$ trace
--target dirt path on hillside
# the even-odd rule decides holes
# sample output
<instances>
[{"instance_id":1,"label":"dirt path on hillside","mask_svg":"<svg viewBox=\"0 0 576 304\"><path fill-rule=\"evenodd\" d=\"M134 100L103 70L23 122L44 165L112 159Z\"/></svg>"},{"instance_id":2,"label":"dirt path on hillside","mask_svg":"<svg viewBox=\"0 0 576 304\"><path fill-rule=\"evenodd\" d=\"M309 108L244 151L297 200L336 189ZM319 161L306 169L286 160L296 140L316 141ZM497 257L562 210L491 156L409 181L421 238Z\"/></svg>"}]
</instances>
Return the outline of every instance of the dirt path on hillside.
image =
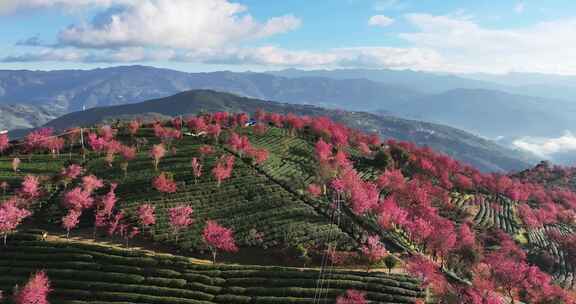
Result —
<instances>
[{"instance_id":1,"label":"dirt path on hillside","mask_svg":"<svg viewBox=\"0 0 576 304\"><path fill-rule=\"evenodd\" d=\"M88 228L72 230L69 238L66 238L66 234L63 230L52 227L42 227L41 229L47 231L46 241L59 242L72 242L109 247L125 250L137 250L149 255L165 254L189 258L192 263L204 265L208 265L213 264L208 254L204 255L199 253L183 250L169 245L156 242L140 237L130 240L128 247L123 240L116 238L112 238L98 234L95 240L93 237L93 230ZM221 254L218 259L218 263L233 265L251 265L274 266L292 267L303 270L320 270L319 265L306 265L291 263L287 263L280 250L253 248L242 248L235 254ZM367 268L362 265L347 265L349 266L334 267L335 270L346 271L358 271L365 272ZM393 274L407 274L401 264L390 272ZM371 268L368 272L384 273L388 273L388 269L384 268ZM38 226L31 226L30 228L38 229Z\"/></svg>"}]
</instances>

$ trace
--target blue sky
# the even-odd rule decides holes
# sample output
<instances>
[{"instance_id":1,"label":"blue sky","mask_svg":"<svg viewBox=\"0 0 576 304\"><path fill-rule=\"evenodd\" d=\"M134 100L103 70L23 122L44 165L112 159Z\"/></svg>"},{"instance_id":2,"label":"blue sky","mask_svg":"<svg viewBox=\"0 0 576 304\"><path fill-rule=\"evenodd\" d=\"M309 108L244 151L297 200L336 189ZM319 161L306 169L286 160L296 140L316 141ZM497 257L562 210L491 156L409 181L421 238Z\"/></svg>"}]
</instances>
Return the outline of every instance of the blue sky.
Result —
<instances>
[{"instance_id":1,"label":"blue sky","mask_svg":"<svg viewBox=\"0 0 576 304\"><path fill-rule=\"evenodd\" d=\"M576 5L576 1L560 0L535 1L375 0L290 0L278 1L256 0L0 0L0 69L42 69L89 68L131 64L144 64L190 71L233 70L264 70L290 68L316 69L321 68L388 68L463 73L477 72L502 73L513 71L564 74L576 74Z\"/></svg>"}]
</instances>

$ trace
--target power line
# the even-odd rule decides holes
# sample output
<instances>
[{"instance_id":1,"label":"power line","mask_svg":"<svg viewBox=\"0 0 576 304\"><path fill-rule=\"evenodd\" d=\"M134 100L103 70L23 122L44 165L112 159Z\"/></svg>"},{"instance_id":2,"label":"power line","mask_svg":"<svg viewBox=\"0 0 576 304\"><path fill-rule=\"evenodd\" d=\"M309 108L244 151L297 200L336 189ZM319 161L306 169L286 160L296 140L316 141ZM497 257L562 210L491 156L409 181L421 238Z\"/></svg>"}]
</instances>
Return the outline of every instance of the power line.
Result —
<instances>
[{"instance_id":1,"label":"power line","mask_svg":"<svg viewBox=\"0 0 576 304\"><path fill-rule=\"evenodd\" d=\"M330 217L330 229L328 233L327 247L326 250L322 256L321 268L316 286L314 298L314 304L318 303L318 304L322 303L322 297L324 293L327 298L330 284L330 278L332 275L334 268L334 261L330 259L329 255L330 253L332 242L337 240L337 236L336 232L340 224L340 218L341 198L338 192L334 200L335 203L335 207Z\"/></svg>"},{"instance_id":2,"label":"power line","mask_svg":"<svg viewBox=\"0 0 576 304\"><path fill-rule=\"evenodd\" d=\"M66 135L71 134L76 132L78 131L72 130L66 132L54 135L44 137L41 141L44 141L48 139L62 137ZM14 144L10 144L11 147L15 147L22 146L26 145L25 138L21 138L23 139L18 139L19 143ZM85 128L80 128L81 132L80 133L82 140L82 145L84 145L83 136L83 131ZM96 129L94 128L87 128L89 130Z\"/></svg>"}]
</instances>

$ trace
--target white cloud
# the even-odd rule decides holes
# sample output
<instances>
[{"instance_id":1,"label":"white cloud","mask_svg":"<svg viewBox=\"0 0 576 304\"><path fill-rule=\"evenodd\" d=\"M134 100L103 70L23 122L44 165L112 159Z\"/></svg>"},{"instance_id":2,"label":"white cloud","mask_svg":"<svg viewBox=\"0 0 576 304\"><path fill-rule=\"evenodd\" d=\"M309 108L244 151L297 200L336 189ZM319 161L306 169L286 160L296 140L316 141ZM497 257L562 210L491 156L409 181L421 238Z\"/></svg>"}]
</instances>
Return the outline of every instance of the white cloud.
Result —
<instances>
[{"instance_id":1,"label":"white cloud","mask_svg":"<svg viewBox=\"0 0 576 304\"><path fill-rule=\"evenodd\" d=\"M437 52L426 48L363 47L330 49L323 51L291 50L269 45L256 47L246 43L295 29L302 21L291 15L275 17L259 22L249 15L245 6L225 0L80 0L76 3L72 0L28 0L28 7L45 7L56 5L97 5L110 8L98 15L89 23L72 25L60 31L57 44L51 46L36 38L22 40L20 44L36 47L38 51L0 58L4 62L58 61L69 62L129 62L162 61L271 66L296 67L365 67L425 69L436 69L443 63ZM394 21L381 15L373 19L374 24L381 26ZM123 6L115 6L121 2Z\"/></svg>"},{"instance_id":2,"label":"white cloud","mask_svg":"<svg viewBox=\"0 0 576 304\"><path fill-rule=\"evenodd\" d=\"M527 5L523 2L518 2L514 7L514 12L518 14L520 14L524 13L526 6Z\"/></svg>"},{"instance_id":3,"label":"white cloud","mask_svg":"<svg viewBox=\"0 0 576 304\"><path fill-rule=\"evenodd\" d=\"M288 50L277 46L268 46L260 40L297 29L302 21L293 15L278 16L263 20L257 20L249 14L248 8L231 0L0 0L0 8L11 9L58 7L77 9L100 7L99 13L92 22L74 24L59 31L56 43L49 43L35 37L21 40L20 44L37 47L39 52L6 57L5 61L63 58L68 60L87 61L94 60L127 62L159 57L174 61L223 62L239 63L243 61L266 65L331 67L336 66L360 66L380 68L404 68L448 72L487 72L491 73L520 72L536 72L558 74L576 74L576 18L544 22L525 27L491 28L482 26L472 17L461 12L452 15L406 14L405 19L416 29L411 32L399 33L398 37L408 42L410 47L378 47L347 49L329 49L325 51ZM382 10L399 9L406 6L406 2L389 0L376 2L375 7ZM381 14L370 17L369 24L376 26L386 26L395 21ZM255 47L254 41L265 46ZM52 44L53 49L42 49Z\"/></svg>"},{"instance_id":4,"label":"white cloud","mask_svg":"<svg viewBox=\"0 0 576 304\"><path fill-rule=\"evenodd\" d=\"M76 62L80 62L85 61L86 57L84 53L75 50L65 49L55 49L48 48L32 53L26 53L17 55L9 56L2 58L1 62L25 62L48 61L59 61Z\"/></svg>"},{"instance_id":5,"label":"white cloud","mask_svg":"<svg viewBox=\"0 0 576 304\"><path fill-rule=\"evenodd\" d=\"M152 51L139 47L124 48L113 50L95 51L97 52L71 48L44 48L37 52L20 54L15 56L10 56L0 59L0 62L60 62L105 63L123 63L170 60L175 57L175 52L171 50L156 50Z\"/></svg>"},{"instance_id":6,"label":"white cloud","mask_svg":"<svg viewBox=\"0 0 576 304\"><path fill-rule=\"evenodd\" d=\"M84 48L109 48L142 46L179 48L188 49L218 47L266 37L294 30L300 26L300 20L292 15L271 18L264 23L260 23L248 14L245 6L225 0L139 0L107 11L98 16L96 21L90 23L73 25L61 31L58 37L60 45Z\"/></svg>"},{"instance_id":7,"label":"white cloud","mask_svg":"<svg viewBox=\"0 0 576 304\"><path fill-rule=\"evenodd\" d=\"M370 18L369 19L368 24L372 26L386 27L394 23L394 19L391 18L383 15L375 15Z\"/></svg>"},{"instance_id":8,"label":"white cloud","mask_svg":"<svg viewBox=\"0 0 576 304\"><path fill-rule=\"evenodd\" d=\"M133 4L139 1L137 0L0 0L0 13L10 13L18 10L31 9L40 9L56 7L66 8L73 9L71 8L92 7L108 7L121 4Z\"/></svg>"},{"instance_id":9,"label":"white cloud","mask_svg":"<svg viewBox=\"0 0 576 304\"><path fill-rule=\"evenodd\" d=\"M338 66L351 67L378 68L408 69L421 70L436 70L441 69L444 64L442 58L438 53L431 49L421 48L406 48L384 47L356 47L352 48L338 48L331 51L338 56Z\"/></svg>"},{"instance_id":10,"label":"white cloud","mask_svg":"<svg viewBox=\"0 0 576 304\"><path fill-rule=\"evenodd\" d=\"M553 159L555 154L569 152L576 152L576 137L571 132L567 131L562 136L555 138L546 138L524 137L513 141L513 145L518 148L531 152L545 159Z\"/></svg>"},{"instance_id":11,"label":"white cloud","mask_svg":"<svg viewBox=\"0 0 576 304\"><path fill-rule=\"evenodd\" d=\"M462 72L471 71L495 72L524 71L566 74L576 74L576 63L573 59L576 52L576 18L538 23L529 27L496 29L482 27L474 21L471 17L459 15L438 16L427 14L407 14L406 20L417 28L416 32L400 34L400 38L407 40L415 47L436 49L450 64L449 69Z\"/></svg>"},{"instance_id":12,"label":"white cloud","mask_svg":"<svg viewBox=\"0 0 576 304\"><path fill-rule=\"evenodd\" d=\"M262 46L264 47L246 48L229 47L225 48L208 48L189 50L155 49L151 50L146 48L138 47L98 50L79 49L73 48L43 49L37 52L17 55L0 59L5 62L61 61L72 62L104 62L109 63L118 62L125 63L129 62L162 61L185 62L237 65L245 64L249 65L295 67L353 67L435 70L442 66L442 58L432 50L425 49L405 48L370 47L341 48L331 49L323 52L301 51L288 50L272 46Z\"/></svg>"}]
</instances>

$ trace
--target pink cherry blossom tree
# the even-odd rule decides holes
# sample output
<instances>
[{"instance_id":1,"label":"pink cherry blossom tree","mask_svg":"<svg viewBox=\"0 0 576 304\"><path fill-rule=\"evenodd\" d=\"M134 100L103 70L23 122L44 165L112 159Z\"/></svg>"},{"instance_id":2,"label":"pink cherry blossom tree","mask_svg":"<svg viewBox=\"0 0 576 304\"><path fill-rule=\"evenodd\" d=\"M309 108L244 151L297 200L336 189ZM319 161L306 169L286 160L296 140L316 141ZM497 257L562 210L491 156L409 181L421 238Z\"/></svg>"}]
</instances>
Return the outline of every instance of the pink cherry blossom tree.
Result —
<instances>
[{"instance_id":1,"label":"pink cherry blossom tree","mask_svg":"<svg viewBox=\"0 0 576 304\"><path fill-rule=\"evenodd\" d=\"M122 229L122 234L121 234L125 242L125 246L128 247L129 245L129 241L133 239L138 235L141 233L140 229L137 227L125 225Z\"/></svg>"},{"instance_id":2,"label":"pink cherry blossom tree","mask_svg":"<svg viewBox=\"0 0 576 304\"><path fill-rule=\"evenodd\" d=\"M322 187L316 184L309 184L307 190L310 195L311 196L315 198L316 198L322 195Z\"/></svg>"},{"instance_id":3,"label":"pink cherry blossom tree","mask_svg":"<svg viewBox=\"0 0 576 304\"><path fill-rule=\"evenodd\" d=\"M330 158L332 155L332 146L324 141L323 139L319 139L315 146L315 150L316 156L319 162L327 162Z\"/></svg>"},{"instance_id":4,"label":"pink cherry blossom tree","mask_svg":"<svg viewBox=\"0 0 576 304\"><path fill-rule=\"evenodd\" d=\"M232 230L224 227L220 225L215 221L210 220L206 222L206 225L203 231L203 237L204 241L207 245L212 253L213 263L216 263L216 259L218 251L233 252L239 251L235 242Z\"/></svg>"},{"instance_id":5,"label":"pink cherry blossom tree","mask_svg":"<svg viewBox=\"0 0 576 304\"><path fill-rule=\"evenodd\" d=\"M254 133L261 136L267 133L268 128L265 124L259 123L253 127L253 129Z\"/></svg>"},{"instance_id":6,"label":"pink cherry blossom tree","mask_svg":"<svg viewBox=\"0 0 576 304\"><path fill-rule=\"evenodd\" d=\"M348 289L344 295L342 295L338 296L336 300L336 304L366 304L368 303L366 299L365 298L365 293L356 290Z\"/></svg>"},{"instance_id":7,"label":"pink cherry blossom tree","mask_svg":"<svg viewBox=\"0 0 576 304\"><path fill-rule=\"evenodd\" d=\"M363 156L369 156L373 153L372 152L368 144L364 142L360 142L358 145L358 149Z\"/></svg>"},{"instance_id":8,"label":"pink cherry blossom tree","mask_svg":"<svg viewBox=\"0 0 576 304\"><path fill-rule=\"evenodd\" d=\"M176 242L178 242L179 234L180 231L187 228L194 222L192 218L193 210L191 206L180 206L174 207L169 209L169 221L176 238Z\"/></svg>"},{"instance_id":9,"label":"pink cherry blossom tree","mask_svg":"<svg viewBox=\"0 0 576 304\"><path fill-rule=\"evenodd\" d=\"M205 120L201 117L190 117L187 123L189 129L194 132L197 133L201 132L206 131L207 126Z\"/></svg>"},{"instance_id":10,"label":"pink cherry blossom tree","mask_svg":"<svg viewBox=\"0 0 576 304\"><path fill-rule=\"evenodd\" d=\"M123 234L122 229L123 223L122 223L125 217L125 213L121 210L121 211L117 212L111 219L108 224L108 230L107 232L109 236L113 236L117 233Z\"/></svg>"},{"instance_id":11,"label":"pink cherry blossom tree","mask_svg":"<svg viewBox=\"0 0 576 304\"><path fill-rule=\"evenodd\" d=\"M397 202L393 196L390 196L385 199L380 201L378 207L379 211L378 222L381 227L385 229L392 229L396 227L402 227L407 223L408 213L407 211L398 206Z\"/></svg>"},{"instance_id":12,"label":"pink cherry blossom tree","mask_svg":"<svg viewBox=\"0 0 576 304\"><path fill-rule=\"evenodd\" d=\"M97 209L107 216L111 215L116 204L118 200L115 191L117 187L117 183L112 183L109 190L105 195L101 197L98 203Z\"/></svg>"},{"instance_id":13,"label":"pink cherry blossom tree","mask_svg":"<svg viewBox=\"0 0 576 304\"><path fill-rule=\"evenodd\" d=\"M269 155L269 153L267 149L263 148L252 148L248 150L247 151L247 155L251 157L255 161L253 162L259 165L263 163L268 159Z\"/></svg>"},{"instance_id":14,"label":"pink cherry blossom tree","mask_svg":"<svg viewBox=\"0 0 576 304\"><path fill-rule=\"evenodd\" d=\"M117 130L113 129L110 125L104 125L100 127L99 131L99 135L106 141L110 141L115 137Z\"/></svg>"},{"instance_id":15,"label":"pink cherry blossom tree","mask_svg":"<svg viewBox=\"0 0 576 304\"><path fill-rule=\"evenodd\" d=\"M117 197L115 191L117 187L117 183L112 183L109 190L106 194L99 198L96 204L95 217L94 223L93 238L96 238L96 233L98 228L104 228L108 223L112 215L117 202Z\"/></svg>"},{"instance_id":16,"label":"pink cherry blossom tree","mask_svg":"<svg viewBox=\"0 0 576 304\"><path fill-rule=\"evenodd\" d=\"M215 141L217 142L222 130L220 125L218 124L212 124L207 126L206 131L214 140Z\"/></svg>"},{"instance_id":17,"label":"pink cherry blossom tree","mask_svg":"<svg viewBox=\"0 0 576 304\"><path fill-rule=\"evenodd\" d=\"M50 282L47 275L43 270L34 274L24 286L15 293L15 299L17 304L49 304L48 297L49 293L52 291Z\"/></svg>"},{"instance_id":18,"label":"pink cherry blossom tree","mask_svg":"<svg viewBox=\"0 0 576 304\"><path fill-rule=\"evenodd\" d=\"M0 183L0 190L1 188L3 192L3 196L5 196L7 192L10 187L11 186L7 183L9 182L4 181Z\"/></svg>"},{"instance_id":19,"label":"pink cherry blossom tree","mask_svg":"<svg viewBox=\"0 0 576 304\"><path fill-rule=\"evenodd\" d=\"M240 136L236 133L231 131L230 136L228 141L228 145L242 157L243 154L252 148L248 138L245 136Z\"/></svg>"},{"instance_id":20,"label":"pink cherry blossom tree","mask_svg":"<svg viewBox=\"0 0 576 304\"><path fill-rule=\"evenodd\" d=\"M156 223L155 206L154 206L150 204L144 204L140 206L139 205L138 212L139 222L143 229L147 228Z\"/></svg>"},{"instance_id":21,"label":"pink cherry blossom tree","mask_svg":"<svg viewBox=\"0 0 576 304\"><path fill-rule=\"evenodd\" d=\"M199 160L197 159L199 158L193 157L191 163L192 169L195 183L197 183L199 178L202 176L202 170L203 166Z\"/></svg>"},{"instance_id":22,"label":"pink cherry blossom tree","mask_svg":"<svg viewBox=\"0 0 576 304\"><path fill-rule=\"evenodd\" d=\"M121 167L121 168L124 173L124 178L127 178L128 172L128 168L129 162L133 160L136 156L136 148L134 147L125 146L121 146L120 150L120 154L122 158Z\"/></svg>"},{"instance_id":23,"label":"pink cherry blossom tree","mask_svg":"<svg viewBox=\"0 0 576 304\"><path fill-rule=\"evenodd\" d=\"M177 192L177 187L176 183L171 176L164 172L162 172L159 176L154 179L152 183L153 187L158 191L164 193L173 193Z\"/></svg>"},{"instance_id":24,"label":"pink cherry blossom tree","mask_svg":"<svg viewBox=\"0 0 576 304\"><path fill-rule=\"evenodd\" d=\"M173 128L177 130L181 130L183 125L183 121L182 117L178 116L176 117L175 117L171 120L171 124Z\"/></svg>"},{"instance_id":25,"label":"pink cherry blossom tree","mask_svg":"<svg viewBox=\"0 0 576 304\"><path fill-rule=\"evenodd\" d=\"M203 158L214 153L214 149L213 146L208 145L204 145L199 148L199 152L202 158Z\"/></svg>"},{"instance_id":26,"label":"pink cherry blossom tree","mask_svg":"<svg viewBox=\"0 0 576 304\"><path fill-rule=\"evenodd\" d=\"M49 150L52 155L53 159L60 155L60 151L64 148L65 142L66 141L62 138L58 137L49 137L46 141L44 145Z\"/></svg>"},{"instance_id":27,"label":"pink cherry blossom tree","mask_svg":"<svg viewBox=\"0 0 576 304\"><path fill-rule=\"evenodd\" d=\"M429 260L424 256L417 254L407 260L406 269L409 273L417 277L423 282L423 286L432 288L432 290L439 294L443 293L447 285L446 280L443 275L435 264Z\"/></svg>"},{"instance_id":28,"label":"pink cherry blossom tree","mask_svg":"<svg viewBox=\"0 0 576 304\"><path fill-rule=\"evenodd\" d=\"M153 157L155 170L158 171L158 167L161 159L166 155L166 149L164 145L162 144L156 144L158 145L153 145L150 152L150 156Z\"/></svg>"},{"instance_id":29,"label":"pink cherry blossom tree","mask_svg":"<svg viewBox=\"0 0 576 304\"><path fill-rule=\"evenodd\" d=\"M31 175L27 175L24 179L21 184L21 188L19 190L19 196L24 199L27 200L33 200L39 197L41 193L40 186L39 177Z\"/></svg>"},{"instance_id":30,"label":"pink cherry blossom tree","mask_svg":"<svg viewBox=\"0 0 576 304\"><path fill-rule=\"evenodd\" d=\"M106 141L103 137L99 137L97 134L93 133L89 133L87 137L88 144L93 151L97 153L99 153L103 151L106 145Z\"/></svg>"},{"instance_id":31,"label":"pink cherry blossom tree","mask_svg":"<svg viewBox=\"0 0 576 304\"><path fill-rule=\"evenodd\" d=\"M77 178L83 173L84 169L80 165L76 164L73 164L61 170L61 176L70 180L73 180Z\"/></svg>"},{"instance_id":32,"label":"pink cherry blossom tree","mask_svg":"<svg viewBox=\"0 0 576 304\"><path fill-rule=\"evenodd\" d=\"M369 271L372 265L380 262L388 253L385 247L380 241L379 237L375 235L368 237L365 243L361 248L361 252L366 259L368 263L367 264L367 270Z\"/></svg>"},{"instance_id":33,"label":"pink cherry blossom tree","mask_svg":"<svg viewBox=\"0 0 576 304\"><path fill-rule=\"evenodd\" d=\"M130 121L128 125L128 132L133 138L137 133L141 126L141 122L139 120L135 119L135 120Z\"/></svg>"},{"instance_id":34,"label":"pink cherry blossom tree","mask_svg":"<svg viewBox=\"0 0 576 304\"><path fill-rule=\"evenodd\" d=\"M31 215L31 212L26 209L17 207L17 200L10 200L0 204L0 236L3 236L4 245L6 245L7 238L8 234L12 233L21 223L25 218Z\"/></svg>"},{"instance_id":35,"label":"pink cherry blossom tree","mask_svg":"<svg viewBox=\"0 0 576 304\"><path fill-rule=\"evenodd\" d=\"M52 137L53 130L50 128L43 128L34 131L30 133L25 137L24 144L26 152L29 153L29 160L35 151L41 149L47 149L46 144L48 140Z\"/></svg>"},{"instance_id":36,"label":"pink cherry blossom tree","mask_svg":"<svg viewBox=\"0 0 576 304\"><path fill-rule=\"evenodd\" d=\"M64 184L64 188L67 188L68 185L82 174L84 170L81 166L76 164L72 164L72 165L62 169L61 174L60 174L62 178L62 183Z\"/></svg>"},{"instance_id":37,"label":"pink cherry blossom tree","mask_svg":"<svg viewBox=\"0 0 576 304\"><path fill-rule=\"evenodd\" d=\"M1 154L8 149L10 145L9 143L9 139L8 134L0 134L0 154Z\"/></svg>"},{"instance_id":38,"label":"pink cherry blossom tree","mask_svg":"<svg viewBox=\"0 0 576 304\"><path fill-rule=\"evenodd\" d=\"M218 184L218 187L220 187L222 181L231 177L231 175L235 160L235 157L231 155L228 156L223 154L217 162L216 166L212 169L212 173Z\"/></svg>"},{"instance_id":39,"label":"pink cherry blossom tree","mask_svg":"<svg viewBox=\"0 0 576 304\"><path fill-rule=\"evenodd\" d=\"M87 175L89 176L84 176L82 179L82 187L86 192L91 194L93 191L102 188L104 185L103 181L99 179L94 175Z\"/></svg>"},{"instance_id":40,"label":"pink cherry blossom tree","mask_svg":"<svg viewBox=\"0 0 576 304\"><path fill-rule=\"evenodd\" d=\"M75 228L76 228L79 223L79 219L82 213L81 211L76 211L78 210L71 209L62 219L62 225L66 230L67 231L66 238L69 238L70 231Z\"/></svg>"},{"instance_id":41,"label":"pink cherry blossom tree","mask_svg":"<svg viewBox=\"0 0 576 304\"><path fill-rule=\"evenodd\" d=\"M94 199L92 198L91 193L85 190L80 187L77 187L65 193L62 200L64 207L71 210L75 210L79 212L85 209L88 209L92 207L94 203Z\"/></svg>"}]
</instances>

